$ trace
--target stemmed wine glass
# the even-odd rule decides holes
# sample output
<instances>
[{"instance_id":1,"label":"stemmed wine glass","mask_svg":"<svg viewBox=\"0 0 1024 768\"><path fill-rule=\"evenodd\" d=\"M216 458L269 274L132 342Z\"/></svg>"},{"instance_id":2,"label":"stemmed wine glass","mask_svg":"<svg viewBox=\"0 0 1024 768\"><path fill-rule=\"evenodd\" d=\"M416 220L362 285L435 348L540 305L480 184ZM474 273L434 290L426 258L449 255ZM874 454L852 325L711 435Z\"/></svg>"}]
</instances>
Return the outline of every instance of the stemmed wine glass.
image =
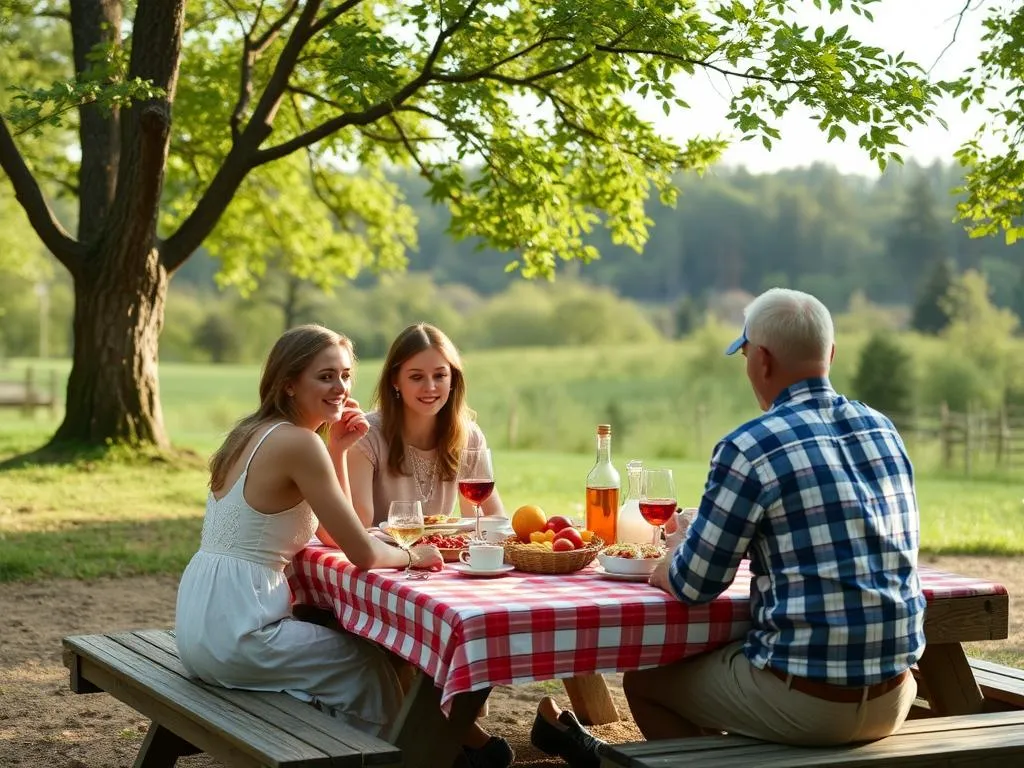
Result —
<instances>
[{"instance_id":1,"label":"stemmed wine glass","mask_svg":"<svg viewBox=\"0 0 1024 768\"><path fill-rule=\"evenodd\" d=\"M644 468L641 474L640 494L639 505L640 511L645 520L654 527L654 534L652 543L656 546L660 543L662 527L674 513L677 507L676 493L672 471L666 468Z\"/></svg>"},{"instance_id":2,"label":"stemmed wine glass","mask_svg":"<svg viewBox=\"0 0 1024 768\"><path fill-rule=\"evenodd\" d=\"M483 541L480 528L481 505L490 497L495 485L490 449L472 449L466 448L461 453L459 467L457 473L457 481L459 492L463 498L475 506L476 522L475 534L478 541Z\"/></svg>"},{"instance_id":3,"label":"stemmed wine glass","mask_svg":"<svg viewBox=\"0 0 1024 768\"><path fill-rule=\"evenodd\" d=\"M424 534L424 522L421 501L393 501L389 504L387 533L393 538L400 548L407 552ZM409 579L422 579L428 576L427 571L412 571L411 566L411 558L405 570L405 576Z\"/></svg>"}]
</instances>

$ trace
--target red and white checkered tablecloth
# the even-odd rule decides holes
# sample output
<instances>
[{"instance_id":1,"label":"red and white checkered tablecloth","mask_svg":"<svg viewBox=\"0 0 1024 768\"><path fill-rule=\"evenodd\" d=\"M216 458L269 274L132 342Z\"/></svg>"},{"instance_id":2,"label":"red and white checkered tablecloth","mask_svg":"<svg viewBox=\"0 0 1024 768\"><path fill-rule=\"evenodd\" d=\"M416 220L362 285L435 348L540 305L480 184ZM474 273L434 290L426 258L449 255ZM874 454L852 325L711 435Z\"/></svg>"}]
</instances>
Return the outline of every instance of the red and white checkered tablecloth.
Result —
<instances>
[{"instance_id":1,"label":"red and white checkered tablecloth","mask_svg":"<svg viewBox=\"0 0 1024 768\"><path fill-rule=\"evenodd\" d=\"M295 601L332 610L346 630L376 642L425 671L442 690L442 708L447 711L455 694L493 686L659 666L742 638L749 627L749 570L744 562L733 585L720 597L705 606L688 607L646 583L614 581L600 577L592 566L571 575L540 575L513 571L506 577L487 579L463 577L450 567L426 580L408 580L394 570L362 571L351 565L339 550L309 545L297 555L288 574ZM921 577L927 599L1006 593L1001 585L921 567Z\"/></svg>"}]
</instances>

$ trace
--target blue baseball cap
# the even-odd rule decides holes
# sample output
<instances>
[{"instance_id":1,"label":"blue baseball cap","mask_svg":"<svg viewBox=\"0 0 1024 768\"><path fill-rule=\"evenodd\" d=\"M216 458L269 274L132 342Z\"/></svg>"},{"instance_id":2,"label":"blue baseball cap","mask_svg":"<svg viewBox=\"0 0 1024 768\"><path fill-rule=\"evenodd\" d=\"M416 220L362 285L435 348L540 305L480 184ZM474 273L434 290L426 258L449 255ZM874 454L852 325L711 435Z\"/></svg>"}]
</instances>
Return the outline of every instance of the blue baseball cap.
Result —
<instances>
[{"instance_id":1,"label":"blue baseball cap","mask_svg":"<svg viewBox=\"0 0 1024 768\"><path fill-rule=\"evenodd\" d=\"M725 353L727 355L732 355L741 350L744 344L748 343L747 332L746 325L744 328L740 336L736 339L726 348Z\"/></svg>"}]
</instances>

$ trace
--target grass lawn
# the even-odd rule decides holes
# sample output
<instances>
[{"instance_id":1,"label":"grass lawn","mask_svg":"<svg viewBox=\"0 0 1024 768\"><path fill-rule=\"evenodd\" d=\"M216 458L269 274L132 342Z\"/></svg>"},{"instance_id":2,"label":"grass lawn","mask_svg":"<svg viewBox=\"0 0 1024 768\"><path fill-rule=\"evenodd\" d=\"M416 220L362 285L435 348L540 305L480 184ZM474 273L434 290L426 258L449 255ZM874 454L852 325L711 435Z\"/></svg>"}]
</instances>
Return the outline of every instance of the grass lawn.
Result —
<instances>
[{"instance_id":1,"label":"grass lawn","mask_svg":"<svg viewBox=\"0 0 1024 768\"><path fill-rule=\"evenodd\" d=\"M180 572L198 545L206 494L205 457L196 454L171 461L158 457L112 457L95 461L83 461L74 467L32 466L0 472L0 581L53 577L89 578L137 574ZM1002 482L953 480L924 475L919 481L923 551L940 554L1018 555L1024 553L1024 523L1020 486ZM524 503L538 503L549 513L582 518L582 483L593 460L590 455L496 450L495 461L499 492L509 511ZM674 469L681 505L695 502L706 476L706 462L670 460L660 462ZM38 444L38 432L29 430L0 432L0 460Z\"/></svg>"}]
</instances>

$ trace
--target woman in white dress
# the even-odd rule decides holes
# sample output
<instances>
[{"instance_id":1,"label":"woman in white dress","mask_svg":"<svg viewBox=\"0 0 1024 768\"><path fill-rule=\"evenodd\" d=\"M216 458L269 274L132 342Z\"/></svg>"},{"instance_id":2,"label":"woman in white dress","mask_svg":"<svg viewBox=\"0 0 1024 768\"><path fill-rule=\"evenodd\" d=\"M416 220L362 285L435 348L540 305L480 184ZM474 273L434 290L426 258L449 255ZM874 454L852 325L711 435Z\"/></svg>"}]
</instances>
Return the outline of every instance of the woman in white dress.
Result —
<instances>
[{"instance_id":1,"label":"woman in white dress","mask_svg":"<svg viewBox=\"0 0 1024 768\"><path fill-rule=\"evenodd\" d=\"M180 660L190 672L206 682L232 688L286 692L323 708L361 730L377 735L396 716L402 693L393 667L380 647L353 635L294 619L284 568L315 532L326 543L339 546L358 568L435 568L443 564L435 547L414 547L407 553L369 536L349 501L346 453L368 431L365 416L350 395L354 354L350 340L321 326L309 325L289 330L277 341L265 364L260 383L260 409L237 423L211 461L211 480L200 548L184 571L178 590L175 627ZM317 432L328 430L327 445Z\"/></svg>"}]
</instances>

